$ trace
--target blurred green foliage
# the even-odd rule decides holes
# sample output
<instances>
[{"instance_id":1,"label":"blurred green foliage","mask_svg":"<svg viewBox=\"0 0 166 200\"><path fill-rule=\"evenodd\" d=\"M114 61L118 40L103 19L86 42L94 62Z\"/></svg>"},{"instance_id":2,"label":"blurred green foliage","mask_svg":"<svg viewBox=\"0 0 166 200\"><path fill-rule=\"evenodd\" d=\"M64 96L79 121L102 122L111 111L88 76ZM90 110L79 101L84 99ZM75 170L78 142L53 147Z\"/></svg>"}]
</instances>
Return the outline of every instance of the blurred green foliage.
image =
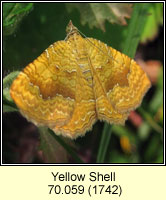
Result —
<instances>
[{"instance_id":1,"label":"blurred green foliage","mask_svg":"<svg viewBox=\"0 0 166 200\"><path fill-rule=\"evenodd\" d=\"M33 7L33 3L4 3L3 6L3 31L4 35L9 35L13 34L19 24L22 20L24 16L25 16L31 11Z\"/></svg>"},{"instance_id":2,"label":"blurred green foliage","mask_svg":"<svg viewBox=\"0 0 166 200\"><path fill-rule=\"evenodd\" d=\"M145 25L142 32L137 27L138 23L128 26L123 26L116 24L111 24L106 20L102 22L102 27L98 28L90 26L86 17L86 23L82 26L81 19L83 16L73 3L3 3L3 29L4 33L3 42L3 70L4 74L15 71L3 79L3 104L5 112L14 111L17 109L10 98L9 90L11 82L18 73L17 71L23 69L26 65L34 60L38 56L52 43L64 39L66 35L65 30L70 19L75 26L88 37L92 37L102 41L120 51L130 51L129 55L133 56L140 38L148 39L151 31L147 26L154 25L156 36L161 23L162 9L162 5L148 3L145 6L147 10L144 15L147 19L154 14L152 7L155 9L158 17L156 21L152 20L145 20ZM119 126L112 126L107 138L107 127L103 130L103 122L98 122L94 125L93 130L88 133L83 137L71 142L63 142L63 139L55 137L44 131L40 131L41 137L41 147L45 153L48 162L67 162L66 152L58 152L65 159L59 160L56 155L59 148L57 142L64 147L65 151L70 154L75 162L82 162L80 157L86 162L96 162L115 163L159 163L163 162L163 134L162 130L163 122L163 72L161 69L156 85L152 87L144 99L142 106L143 112L139 111L142 118L142 122L140 126L136 127L128 120L125 127ZM126 19L128 25L134 17L132 14L132 19ZM140 31L139 38L136 34L135 30ZM133 29L129 35L129 26ZM132 44L136 44L134 48L129 48ZM162 55L162 47L158 53ZM104 26L105 32L100 29ZM87 2L82 8L88 6ZM72 149L78 153L75 155ZM7 134L4 129L3 134ZM128 40L133 43L126 42ZM53 139L57 140L50 142Z\"/></svg>"},{"instance_id":3,"label":"blurred green foliage","mask_svg":"<svg viewBox=\"0 0 166 200\"><path fill-rule=\"evenodd\" d=\"M145 28L144 29L141 36L141 42L144 43L148 41L149 40L153 40L156 36L158 33L159 26L163 24L163 4L161 3L154 3L156 4L151 3L150 5L149 3L148 10L148 16L146 18Z\"/></svg>"}]
</instances>

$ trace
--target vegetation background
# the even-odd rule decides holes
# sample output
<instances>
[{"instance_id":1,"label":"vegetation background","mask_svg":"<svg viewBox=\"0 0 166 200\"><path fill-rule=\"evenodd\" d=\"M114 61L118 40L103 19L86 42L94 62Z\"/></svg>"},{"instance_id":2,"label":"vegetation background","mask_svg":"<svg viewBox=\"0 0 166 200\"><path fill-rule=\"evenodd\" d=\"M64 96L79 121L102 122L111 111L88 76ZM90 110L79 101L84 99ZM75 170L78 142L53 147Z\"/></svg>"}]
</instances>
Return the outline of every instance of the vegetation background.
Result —
<instances>
[{"instance_id":1,"label":"vegetation background","mask_svg":"<svg viewBox=\"0 0 166 200\"><path fill-rule=\"evenodd\" d=\"M3 3L3 104L3 163L98 163L163 163L163 66L162 68L163 60L163 3L137 3L133 4L113 3L8 3ZM140 108L132 112L124 127L120 126L110 125L98 121L93 127L92 131L88 132L85 136L73 141L62 137L58 137L46 128L38 128L21 116L11 98L9 94L10 85L20 70L37 57L52 43L64 39L66 35L65 29L70 19L75 26L88 37L92 37L102 41L112 47L132 57L134 57L147 73L151 80L152 86L146 95Z\"/></svg>"}]
</instances>

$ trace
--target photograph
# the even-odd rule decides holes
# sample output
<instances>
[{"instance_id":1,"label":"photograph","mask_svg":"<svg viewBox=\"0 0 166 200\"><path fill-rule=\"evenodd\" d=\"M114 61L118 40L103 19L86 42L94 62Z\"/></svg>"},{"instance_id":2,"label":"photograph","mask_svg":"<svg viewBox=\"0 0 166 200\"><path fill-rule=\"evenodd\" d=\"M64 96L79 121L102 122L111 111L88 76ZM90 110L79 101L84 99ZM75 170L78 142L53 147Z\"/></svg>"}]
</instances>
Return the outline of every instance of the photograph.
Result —
<instances>
[{"instance_id":1,"label":"photograph","mask_svg":"<svg viewBox=\"0 0 166 200\"><path fill-rule=\"evenodd\" d=\"M30 2L3 2L2 7L2 20L3 24L2 31L2 97L2 125L1 148L2 152L1 165L46 165L67 164L144 165L162 165L164 161L164 91L164 52L163 3L144 2L140 3L136 2L127 3L99 2L92 3L88 2L58 2Z\"/></svg>"}]
</instances>

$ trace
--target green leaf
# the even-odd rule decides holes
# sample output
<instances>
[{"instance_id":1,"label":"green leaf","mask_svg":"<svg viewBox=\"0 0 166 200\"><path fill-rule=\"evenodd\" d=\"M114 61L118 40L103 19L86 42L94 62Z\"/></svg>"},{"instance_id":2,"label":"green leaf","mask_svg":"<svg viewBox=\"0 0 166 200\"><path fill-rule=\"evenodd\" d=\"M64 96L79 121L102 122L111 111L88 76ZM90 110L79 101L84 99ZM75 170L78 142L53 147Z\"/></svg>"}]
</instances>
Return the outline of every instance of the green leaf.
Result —
<instances>
[{"instance_id":1,"label":"green leaf","mask_svg":"<svg viewBox=\"0 0 166 200\"><path fill-rule=\"evenodd\" d=\"M18 109L14 107L9 105L3 104L3 112L13 112L18 111Z\"/></svg>"},{"instance_id":2,"label":"green leaf","mask_svg":"<svg viewBox=\"0 0 166 200\"><path fill-rule=\"evenodd\" d=\"M149 3L136 3L135 2L134 7L130 22L129 21L128 32L127 37L124 44L123 53L127 55L132 58L133 58L136 52L137 47L140 40L141 35L145 26L146 19L148 16L148 11Z\"/></svg>"},{"instance_id":3,"label":"green leaf","mask_svg":"<svg viewBox=\"0 0 166 200\"><path fill-rule=\"evenodd\" d=\"M111 131L111 126L109 124L105 123L104 126L103 133L102 131L101 141L100 143L98 152L97 157L96 163L104 163L104 162L106 155L108 147L111 137L112 129Z\"/></svg>"},{"instance_id":4,"label":"green leaf","mask_svg":"<svg viewBox=\"0 0 166 200\"><path fill-rule=\"evenodd\" d=\"M152 3L149 5L148 12L148 17L147 17L144 29L141 35L141 42L144 43L148 41L149 40L153 40L154 38L158 33L160 25L164 24L163 23L163 3Z\"/></svg>"},{"instance_id":5,"label":"green leaf","mask_svg":"<svg viewBox=\"0 0 166 200\"><path fill-rule=\"evenodd\" d=\"M10 95L10 88L13 81L18 75L21 72L17 71L14 71L16 72L13 72L6 76L3 80L3 112L7 112L18 111L18 110L12 99Z\"/></svg>"},{"instance_id":6,"label":"green leaf","mask_svg":"<svg viewBox=\"0 0 166 200\"><path fill-rule=\"evenodd\" d=\"M3 3L3 31L4 35L10 35L14 33L19 24L22 20L24 16L25 16L31 11L33 7L33 3Z\"/></svg>"}]
</instances>

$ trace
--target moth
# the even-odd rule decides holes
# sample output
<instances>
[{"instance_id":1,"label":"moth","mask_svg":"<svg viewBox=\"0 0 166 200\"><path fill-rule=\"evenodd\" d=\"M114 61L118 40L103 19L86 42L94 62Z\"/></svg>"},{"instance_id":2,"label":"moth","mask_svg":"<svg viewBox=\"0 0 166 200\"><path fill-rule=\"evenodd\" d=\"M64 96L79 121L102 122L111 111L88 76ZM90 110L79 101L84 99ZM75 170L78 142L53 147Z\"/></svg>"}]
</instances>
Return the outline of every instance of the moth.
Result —
<instances>
[{"instance_id":1,"label":"moth","mask_svg":"<svg viewBox=\"0 0 166 200\"><path fill-rule=\"evenodd\" d=\"M76 27L70 21L67 27L67 35L65 40L56 42L51 45L37 58L31 63L27 65L13 82L10 89L10 94L23 116L38 126L46 126L53 130L56 134L61 134L72 139L85 134L93 125L97 120L106 121L111 124L124 124L129 115L130 111L136 109L141 103L144 96L151 84L146 74L134 60L98 40L91 38L83 38Z\"/></svg>"}]
</instances>

